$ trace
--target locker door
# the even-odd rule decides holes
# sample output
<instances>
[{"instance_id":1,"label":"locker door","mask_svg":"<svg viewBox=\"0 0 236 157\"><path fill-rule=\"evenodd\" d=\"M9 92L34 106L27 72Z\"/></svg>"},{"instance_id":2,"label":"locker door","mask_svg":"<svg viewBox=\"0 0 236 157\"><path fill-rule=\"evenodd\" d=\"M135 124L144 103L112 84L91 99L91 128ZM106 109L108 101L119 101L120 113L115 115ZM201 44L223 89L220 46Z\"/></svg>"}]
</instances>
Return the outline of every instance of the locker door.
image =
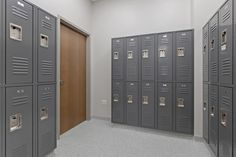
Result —
<instances>
[{"instance_id":1,"label":"locker door","mask_svg":"<svg viewBox=\"0 0 236 157\"><path fill-rule=\"evenodd\" d=\"M4 37L3 32L4 34L3 29L3 24L4 26L3 22L4 24L3 18L4 18L2 14L0 16L0 87L3 83L3 53L4 47L3 49L4 44L3 41ZM3 1L0 1L0 9L2 12L3 8Z\"/></svg>"},{"instance_id":2,"label":"locker door","mask_svg":"<svg viewBox=\"0 0 236 157\"><path fill-rule=\"evenodd\" d=\"M193 32L191 31L187 31L189 32L177 32L176 35L176 46L175 50L176 54L176 81L179 82L192 82L193 80L193 40Z\"/></svg>"},{"instance_id":3,"label":"locker door","mask_svg":"<svg viewBox=\"0 0 236 157\"><path fill-rule=\"evenodd\" d=\"M218 32L219 28L218 21L218 13L210 20L209 25L209 81L212 83L217 83L218 81L218 48Z\"/></svg>"},{"instance_id":4,"label":"locker door","mask_svg":"<svg viewBox=\"0 0 236 157\"><path fill-rule=\"evenodd\" d=\"M32 87L30 86L25 86L23 87L12 87L6 88L6 157L32 157L32 148L33 150L32 143L33 145L32 140L33 139L32 132L33 132L32 121L33 117L32 116L32 111L33 107L32 102Z\"/></svg>"},{"instance_id":5,"label":"locker door","mask_svg":"<svg viewBox=\"0 0 236 157\"><path fill-rule=\"evenodd\" d=\"M192 84L190 83L177 83L176 86L176 113L175 122L176 120L175 128L177 132L187 133L192 134L193 132L193 93Z\"/></svg>"},{"instance_id":6,"label":"locker door","mask_svg":"<svg viewBox=\"0 0 236 157\"><path fill-rule=\"evenodd\" d=\"M203 136L207 143L208 143L208 135L209 137L208 129L208 125L209 121L208 117L209 113L208 115L209 110L208 97L209 96L208 93L208 84L204 84L203 87Z\"/></svg>"},{"instance_id":7,"label":"locker door","mask_svg":"<svg viewBox=\"0 0 236 157\"><path fill-rule=\"evenodd\" d=\"M232 55L233 49L233 27L232 20L233 22L232 0L230 0L220 9L219 14L219 46L220 44L219 51L219 82L221 83L230 84L234 83L232 81L233 76L232 73L232 64L233 53Z\"/></svg>"},{"instance_id":8,"label":"locker door","mask_svg":"<svg viewBox=\"0 0 236 157\"><path fill-rule=\"evenodd\" d=\"M112 91L112 122L123 123L124 121L124 107L123 102L124 104L123 99L123 90L124 92L123 87L124 85L122 81L119 81L113 80Z\"/></svg>"},{"instance_id":9,"label":"locker door","mask_svg":"<svg viewBox=\"0 0 236 157\"><path fill-rule=\"evenodd\" d=\"M232 140L233 136L232 119L232 96L232 88L222 87L220 87L219 92L219 102L220 106L219 113L219 157L232 157L232 144L233 146Z\"/></svg>"},{"instance_id":10,"label":"locker door","mask_svg":"<svg viewBox=\"0 0 236 157\"><path fill-rule=\"evenodd\" d=\"M126 57L127 57L126 59L127 63L126 67L127 65L126 74L126 80L129 81L138 81L139 79L139 61L138 44L138 38L136 37L132 37L134 38L128 38L127 41L127 52Z\"/></svg>"},{"instance_id":11,"label":"locker door","mask_svg":"<svg viewBox=\"0 0 236 157\"><path fill-rule=\"evenodd\" d=\"M33 42L32 33L33 33L32 26L33 28L32 19L32 6L22 0L7 0L6 16L6 83L9 84L14 83L12 84L21 83L32 83L32 60Z\"/></svg>"},{"instance_id":12,"label":"locker door","mask_svg":"<svg viewBox=\"0 0 236 157\"><path fill-rule=\"evenodd\" d=\"M157 65L157 79L158 81L171 82L173 81L172 74L172 65L173 59L172 61L173 51L173 44L172 33L167 33L169 34L162 34L158 35L157 44L158 49L158 53L157 60L158 58Z\"/></svg>"},{"instance_id":13,"label":"locker door","mask_svg":"<svg viewBox=\"0 0 236 157\"><path fill-rule=\"evenodd\" d=\"M154 106L154 90L155 92L154 82L152 81L143 81L142 86L142 104L141 109L142 107L142 112L141 119L142 127L154 128L155 113Z\"/></svg>"},{"instance_id":14,"label":"locker door","mask_svg":"<svg viewBox=\"0 0 236 157\"><path fill-rule=\"evenodd\" d=\"M218 153L218 86L213 85L209 85L209 143L212 150L215 154L216 156Z\"/></svg>"},{"instance_id":15,"label":"locker door","mask_svg":"<svg viewBox=\"0 0 236 157\"><path fill-rule=\"evenodd\" d=\"M55 103L56 95L56 90L55 85L42 85L38 87L38 102L37 106L38 112L38 139L37 137L38 143L38 157L43 157L53 151L56 147L56 101Z\"/></svg>"},{"instance_id":16,"label":"locker door","mask_svg":"<svg viewBox=\"0 0 236 157\"><path fill-rule=\"evenodd\" d=\"M112 42L112 78L115 79L123 79L123 72L124 60L123 55L124 57L124 40L126 39L113 39Z\"/></svg>"},{"instance_id":17,"label":"locker door","mask_svg":"<svg viewBox=\"0 0 236 157\"><path fill-rule=\"evenodd\" d=\"M3 88L0 87L0 157L3 157L3 152L4 148L3 148L5 144L5 141L3 137L5 137L3 134L3 130L5 129L4 122L4 110L3 105L4 103L3 98L3 94L2 96L3 92Z\"/></svg>"},{"instance_id":18,"label":"locker door","mask_svg":"<svg viewBox=\"0 0 236 157\"><path fill-rule=\"evenodd\" d=\"M173 124L172 121L172 108L173 103L172 98L172 94L173 90L172 83L158 83L157 86L158 91L157 98L157 107L158 105L157 112L158 110L157 117L157 123L158 129L169 131L173 130L172 129Z\"/></svg>"},{"instance_id":19,"label":"locker door","mask_svg":"<svg viewBox=\"0 0 236 157\"><path fill-rule=\"evenodd\" d=\"M208 82L209 80L208 72L208 68L209 60L208 62L209 57L208 54L209 56L208 49L209 35L208 31L209 31L208 27L208 23L203 29L203 80L204 82Z\"/></svg>"},{"instance_id":20,"label":"locker door","mask_svg":"<svg viewBox=\"0 0 236 157\"><path fill-rule=\"evenodd\" d=\"M137 126L139 125L139 97L138 90L139 92L138 83L136 82L127 82L126 85L126 95L127 93L126 106L127 104L126 109L127 113L126 114L126 121L128 125L132 125Z\"/></svg>"},{"instance_id":21,"label":"locker door","mask_svg":"<svg viewBox=\"0 0 236 157\"><path fill-rule=\"evenodd\" d=\"M37 53L38 59L38 82L55 82L56 80L56 19L50 15L40 10L38 10L38 50L38 55Z\"/></svg>"},{"instance_id":22,"label":"locker door","mask_svg":"<svg viewBox=\"0 0 236 157\"><path fill-rule=\"evenodd\" d=\"M146 36L142 36L141 39L142 44L141 42L142 65L142 80L154 80L154 66L155 68L154 59L155 59L154 54L154 44L155 44L154 40L154 35L148 35Z\"/></svg>"}]
</instances>

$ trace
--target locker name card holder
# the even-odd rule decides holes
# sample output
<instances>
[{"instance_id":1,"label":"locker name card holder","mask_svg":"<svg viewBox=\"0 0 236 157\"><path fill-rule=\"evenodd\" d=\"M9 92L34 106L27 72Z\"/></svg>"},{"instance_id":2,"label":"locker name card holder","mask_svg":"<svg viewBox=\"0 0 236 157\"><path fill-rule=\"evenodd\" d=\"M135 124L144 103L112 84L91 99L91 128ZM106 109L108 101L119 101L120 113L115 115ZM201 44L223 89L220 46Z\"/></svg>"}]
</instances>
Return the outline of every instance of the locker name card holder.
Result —
<instances>
[{"instance_id":1,"label":"locker name card holder","mask_svg":"<svg viewBox=\"0 0 236 157\"><path fill-rule=\"evenodd\" d=\"M11 23L10 24L10 38L14 40L21 41L22 41L22 27L18 25Z\"/></svg>"},{"instance_id":2,"label":"locker name card holder","mask_svg":"<svg viewBox=\"0 0 236 157\"><path fill-rule=\"evenodd\" d=\"M12 115L8 118L10 118L10 132L13 132L22 128L22 114L21 113L17 113L17 114Z\"/></svg>"}]
</instances>

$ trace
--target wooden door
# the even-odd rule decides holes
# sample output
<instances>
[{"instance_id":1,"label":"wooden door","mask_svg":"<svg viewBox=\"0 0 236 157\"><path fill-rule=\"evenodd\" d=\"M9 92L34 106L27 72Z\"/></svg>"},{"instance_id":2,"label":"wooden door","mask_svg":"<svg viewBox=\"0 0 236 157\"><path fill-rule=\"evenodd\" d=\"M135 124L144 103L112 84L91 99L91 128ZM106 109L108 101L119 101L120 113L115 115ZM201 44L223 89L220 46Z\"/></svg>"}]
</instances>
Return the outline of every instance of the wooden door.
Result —
<instances>
[{"instance_id":1,"label":"wooden door","mask_svg":"<svg viewBox=\"0 0 236 157\"><path fill-rule=\"evenodd\" d=\"M77 32L62 24L61 25L61 63L60 68L61 68L60 72L61 84L60 91L61 89L60 106L60 133L62 134L74 127L80 123L86 120L86 37L83 35Z\"/></svg>"}]
</instances>

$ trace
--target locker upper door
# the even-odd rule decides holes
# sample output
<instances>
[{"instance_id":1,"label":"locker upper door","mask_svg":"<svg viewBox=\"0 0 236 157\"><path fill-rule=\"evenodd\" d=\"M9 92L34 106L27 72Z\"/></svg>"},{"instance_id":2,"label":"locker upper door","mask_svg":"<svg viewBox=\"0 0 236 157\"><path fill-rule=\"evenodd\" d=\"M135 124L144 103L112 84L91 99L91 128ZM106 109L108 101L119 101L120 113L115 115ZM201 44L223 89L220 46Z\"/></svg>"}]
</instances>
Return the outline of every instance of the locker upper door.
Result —
<instances>
[{"instance_id":1,"label":"locker upper door","mask_svg":"<svg viewBox=\"0 0 236 157\"><path fill-rule=\"evenodd\" d=\"M32 64L33 40L32 36L33 32L32 9L32 6L22 0L7 0L6 3L6 59L6 84L27 83L32 83Z\"/></svg>"},{"instance_id":2,"label":"locker upper door","mask_svg":"<svg viewBox=\"0 0 236 157\"><path fill-rule=\"evenodd\" d=\"M193 80L193 54L194 56L193 49L193 33L192 31L188 31L186 32L177 32L176 35L176 51L175 49L176 55L176 81L179 82L192 82Z\"/></svg>"},{"instance_id":3,"label":"locker upper door","mask_svg":"<svg viewBox=\"0 0 236 157\"><path fill-rule=\"evenodd\" d=\"M233 55L233 15L232 0L230 0L220 9L219 14L219 59L219 82L225 84L230 84L234 83L232 81L233 73L232 75L233 63L232 61Z\"/></svg>"},{"instance_id":4,"label":"locker upper door","mask_svg":"<svg viewBox=\"0 0 236 157\"><path fill-rule=\"evenodd\" d=\"M32 119L33 119L32 113L33 109L32 96L32 87L30 86L26 86L22 87L10 87L6 89L6 157L31 157L33 156L32 152L33 146L32 148L33 142L32 144L33 135L32 137L33 127L33 123Z\"/></svg>"},{"instance_id":5,"label":"locker upper door","mask_svg":"<svg viewBox=\"0 0 236 157\"><path fill-rule=\"evenodd\" d=\"M123 91L124 93L123 89L124 83L121 81L117 81L113 80L112 91L112 122L123 123L124 121L124 107L123 102L124 104L123 99L124 99L123 96Z\"/></svg>"},{"instance_id":6,"label":"locker upper door","mask_svg":"<svg viewBox=\"0 0 236 157\"><path fill-rule=\"evenodd\" d=\"M126 121L128 125L132 125L137 126L139 125L139 90L138 86L139 86L137 82L127 82L126 85L126 92L127 96L126 101Z\"/></svg>"},{"instance_id":7,"label":"locker upper door","mask_svg":"<svg viewBox=\"0 0 236 157\"><path fill-rule=\"evenodd\" d=\"M56 97L56 90L55 85L43 85L38 87L38 103L37 108L38 106L38 139L37 137L38 145L38 155L39 157L43 157L53 151L56 147L56 101L55 103Z\"/></svg>"},{"instance_id":8,"label":"locker upper door","mask_svg":"<svg viewBox=\"0 0 236 157\"><path fill-rule=\"evenodd\" d=\"M208 92L208 84L204 84L203 87L203 136L208 143L208 134L209 136L208 127L208 119L209 121L208 116L209 107L208 100L208 95L209 97Z\"/></svg>"},{"instance_id":9,"label":"locker upper door","mask_svg":"<svg viewBox=\"0 0 236 157\"><path fill-rule=\"evenodd\" d=\"M121 79L119 80L123 79L124 69L123 71L124 67L123 68L124 64L124 39L113 39L112 42L112 78L115 79Z\"/></svg>"},{"instance_id":10,"label":"locker upper door","mask_svg":"<svg viewBox=\"0 0 236 157\"><path fill-rule=\"evenodd\" d=\"M209 60L208 61L209 57L208 48L209 37L209 33L208 24L203 28L203 51L202 49L203 53L203 80L204 82L208 82L209 80L208 68Z\"/></svg>"},{"instance_id":11,"label":"locker upper door","mask_svg":"<svg viewBox=\"0 0 236 157\"><path fill-rule=\"evenodd\" d=\"M160 81L169 82L173 81L172 74L172 67L173 59L172 61L173 51L173 44L172 33L167 33L169 34L162 34L158 35L157 43L158 47L157 49L158 53L157 58L157 80Z\"/></svg>"},{"instance_id":12,"label":"locker upper door","mask_svg":"<svg viewBox=\"0 0 236 157\"><path fill-rule=\"evenodd\" d=\"M144 81L142 84L142 107L141 105L142 112L141 119L142 125L143 127L154 128L155 122L154 123L155 118L154 101L154 93L155 89L154 82L152 81Z\"/></svg>"},{"instance_id":13,"label":"locker upper door","mask_svg":"<svg viewBox=\"0 0 236 157\"><path fill-rule=\"evenodd\" d=\"M42 10L38 10L38 55L37 53L38 59L38 82L55 82L56 80L56 19Z\"/></svg>"},{"instance_id":14,"label":"locker upper door","mask_svg":"<svg viewBox=\"0 0 236 157\"><path fill-rule=\"evenodd\" d=\"M218 48L218 32L219 28L218 19L218 13L210 20L209 25L209 82L213 83L217 83L218 81Z\"/></svg>"},{"instance_id":15,"label":"locker upper door","mask_svg":"<svg viewBox=\"0 0 236 157\"><path fill-rule=\"evenodd\" d=\"M154 71L155 67L154 60L155 60L154 53L154 46L155 44L154 39L155 41L154 35L148 35L146 36L142 36L141 39L141 46L142 70L142 80L154 80Z\"/></svg>"},{"instance_id":16,"label":"locker upper door","mask_svg":"<svg viewBox=\"0 0 236 157\"><path fill-rule=\"evenodd\" d=\"M127 46L126 63L127 68L126 71L126 80L129 81L138 81L139 79L139 61L138 44L138 38L136 37L132 37L134 38L127 38Z\"/></svg>"},{"instance_id":17,"label":"locker upper door","mask_svg":"<svg viewBox=\"0 0 236 157\"><path fill-rule=\"evenodd\" d=\"M173 105L172 96L173 90L172 83L158 83L157 86L158 93L157 94L157 123L158 129L170 131L172 130L173 123L172 122L172 113Z\"/></svg>"},{"instance_id":18,"label":"locker upper door","mask_svg":"<svg viewBox=\"0 0 236 157\"><path fill-rule=\"evenodd\" d=\"M217 154L218 146L218 111L219 107L218 96L218 86L213 85L209 85L209 142L210 146L215 154Z\"/></svg>"},{"instance_id":19,"label":"locker upper door","mask_svg":"<svg viewBox=\"0 0 236 157\"><path fill-rule=\"evenodd\" d=\"M219 157L232 157L232 153L233 153L232 149L233 143L232 144L233 132L233 126L232 121L233 123L232 116L233 118L232 112L233 106L233 100L232 96L233 96L232 88L222 87L220 87L219 92L219 102L220 106L219 113Z\"/></svg>"},{"instance_id":20,"label":"locker upper door","mask_svg":"<svg viewBox=\"0 0 236 157\"><path fill-rule=\"evenodd\" d=\"M4 53L3 49L4 43L3 44L4 40L2 39L4 39L4 35L3 32L4 34L3 27L4 24L3 21L4 23L3 18L4 18L2 13L0 16L0 87L3 83L3 51ZM3 5L3 1L0 1L0 7L2 11Z\"/></svg>"},{"instance_id":21,"label":"locker upper door","mask_svg":"<svg viewBox=\"0 0 236 157\"><path fill-rule=\"evenodd\" d=\"M187 133L192 134L193 132L193 106L194 108L193 101L193 94L192 83L177 83L176 86L176 117L175 121L176 131L179 132Z\"/></svg>"}]
</instances>

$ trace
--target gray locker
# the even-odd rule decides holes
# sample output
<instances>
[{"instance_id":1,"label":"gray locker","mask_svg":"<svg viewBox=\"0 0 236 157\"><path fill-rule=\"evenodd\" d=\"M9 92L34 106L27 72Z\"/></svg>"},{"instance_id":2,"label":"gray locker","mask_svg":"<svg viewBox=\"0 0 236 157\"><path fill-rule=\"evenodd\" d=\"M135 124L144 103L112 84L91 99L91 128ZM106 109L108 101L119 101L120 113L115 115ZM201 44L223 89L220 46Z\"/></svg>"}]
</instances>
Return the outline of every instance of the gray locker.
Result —
<instances>
[{"instance_id":1,"label":"gray locker","mask_svg":"<svg viewBox=\"0 0 236 157\"><path fill-rule=\"evenodd\" d=\"M176 81L179 82L192 82L193 80L193 55L194 57L193 48L193 31L184 31L182 32L178 32L176 33L175 44L176 59L175 60L176 64L175 69L176 67Z\"/></svg>"},{"instance_id":2,"label":"gray locker","mask_svg":"<svg viewBox=\"0 0 236 157\"><path fill-rule=\"evenodd\" d=\"M32 83L32 64L33 40L32 36L33 32L32 11L32 6L24 1L22 0L7 0L6 3L6 59L6 84L27 83Z\"/></svg>"},{"instance_id":3,"label":"gray locker","mask_svg":"<svg viewBox=\"0 0 236 157\"><path fill-rule=\"evenodd\" d=\"M191 83L176 83L176 96L175 119L175 130L178 132L184 133L193 134L193 110L194 106L193 99L193 84Z\"/></svg>"},{"instance_id":4,"label":"gray locker","mask_svg":"<svg viewBox=\"0 0 236 157\"><path fill-rule=\"evenodd\" d=\"M142 73L141 71L142 76L142 80L154 80L155 74L154 69L155 71L155 65L154 63L155 57L154 53L155 39L154 35L146 35L141 37L141 49L142 67Z\"/></svg>"},{"instance_id":5,"label":"gray locker","mask_svg":"<svg viewBox=\"0 0 236 157\"><path fill-rule=\"evenodd\" d=\"M214 17L210 20L209 25L209 82L214 83L218 83L218 66L219 68L218 61L218 32L219 28L218 19L218 13L214 15Z\"/></svg>"},{"instance_id":6,"label":"gray locker","mask_svg":"<svg viewBox=\"0 0 236 157\"><path fill-rule=\"evenodd\" d=\"M124 98L123 96L124 90L124 82L122 81L117 80L113 80L112 85L112 122L123 123L124 121L124 100L123 102Z\"/></svg>"},{"instance_id":7,"label":"gray locker","mask_svg":"<svg viewBox=\"0 0 236 157\"><path fill-rule=\"evenodd\" d=\"M126 80L129 81L138 81L139 79L139 60L138 43L138 38L136 37L130 37L132 38L127 38L127 46L126 63L127 68L126 71Z\"/></svg>"},{"instance_id":8,"label":"gray locker","mask_svg":"<svg viewBox=\"0 0 236 157\"><path fill-rule=\"evenodd\" d=\"M232 95L233 97L232 88L224 87L219 87L219 105L220 103L219 110L219 157L232 157L232 147L233 145L232 140L233 136L232 117L233 102Z\"/></svg>"},{"instance_id":9,"label":"gray locker","mask_svg":"<svg viewBox=\"0 0 236 157\"><path fill-rule=\"evenodd\" d=\"M203 80L204 82L208 82L209 80L208 68L209 60L208 61L209 57L208 49L209 37L209 31L208 24L204 26L203 31L203 51L202 49L203 53Z\"/></svg>"},{"instance_id":10,"label":"gray locker","mask_svg":"<svg viewBox=\"0 0 236 157\"><path fill-rule=\"evenodd\" d=\"M1 12L0 19L0 87L3 83L3 63L4 65L3 61L3 57L4 47L2 46L6 45L2 42L4 42L3 38L4 40L4 34L3 30L4 24L3 25L4 21L3 20L4 16ZM0 1L0 9L3 13L3 1Z\"/></svg>"},{"instance_id":11,"label":"gray locker","mask_svg":"<svg viewBox=\"0 0 236 157\"><path fill-rule=\"evenodd\" d=\"M154 106L155 102L154 97L155 89L154 82L152 81L143 81L142 84L142 92L141 109L141 126L144 127L150 128L154 128L155 124L155 108Z\"/></svg>"},{"instance_id":12,"label":"gray locker","mask_svg":"<svg viewBox=\"0 0 236 157\"><path fill-rule=\"evenodd\" d=\"M209 120L208 114L209 110L209 104L208 100L209 94L208 95L209 89L207 88L209 88L208 84L203 84L203 136L207 143L208 143L209 132L208 128Z\"/></svg>"},{"instance_id":13,"label":"gray locker","mask_svg":"<svg viewBox=\"0 0 236 157\"><path fill-rule=\"evenodd\" d=\"M233 59L233 15L232 0L230 0L220 9L219 14L219 59L219 82L225 84L229 84L229 85L233 83L232 81L233 75L232 73L233 65L232 61Z\"/></svg>"},{"instance_id":14,"label":"gray locker","mask_svg":"<svg viewBox=\"0 0 236 157\"><path fill-rule=\"evenodd\" d=\"M38 37L37 52L38 72L38 82L55 82L56 80L56 19L52 16L45 12L39 9L38 12L38 31L37 33Z\"/></svg>"},{"instance_id":15,"label":"gray locker","mask_svg":"<svg viewBox=\"0 0 236 157\"><path fill-rule=\"evenodd\" d=\"M158 83L157 86L157 91L158 91L157 95L156 99L157 97L156 103L157 101L157 128L161 130L172 131L173 121L173 103L172 99L173 87L173 83Z\"/></svg>"},{"instance_id":16,"label":"gray locker","mask_svg":"<svg viewBox=\"0 0 236 157\"><path fill-rule=\"evenodd\" d=\"M168 33L166 34L161 34L157 35L157 44L156 42L157 48L157 58L156 56L157 62L156 60L157 68L157 73L156 77L158 81L171 82L173 81L173 76L172 72L173 72L172 68L173 58L173 37L172 33Z\"/></svg>"},{"instance_id":17,"label":"gray locker","mask_svg":"<svg viewBox=\"0 0 236 157\"><path fill-rule=\"evenodd\" d=\"M124 40L126 39L122 38L124 39L119 38L121 39L113 39L112 42L112 78L115 79L119 80L123 79L124 69L123 71L124 67Z\"/></svg>"},{"instance_id":18,"label":"gray locker","mask_svg":"<svg viewBox=\"0 0 236 157\"><path fill-rule=\"evenodd\" d=\"M5 144L5 142L4 137L5 137L3 133L5 129L4 116L4 110L3 103L4 105L3 97L2 93L3 95L3 89L4 88L0 87L0 114L1 112L0 119L0 157L4 157L4 153L3 152L4 148L3 148Z\"/></svg>"},{"instance_id":19,"label":"gray locker","mask_svg":"<svg viewBox=\"0 0 236 157\"><path fill-rule=\"evenodd\" d=\"M127 82L126 85L126 117L126 123L129 125L138 126L139 124L139 84L136 82Z\"/></svg>"},{"instance_id":20,"label":"gray locker","mask_svg":"<svg viewBox=\"0 0 236 157\"><path fill-rule=\"evenodd\" d=\"M6 88L6 157L32 157L32 138L33 140L32 131L33 131L32 122L33 117L32 114L33 107L32 102L32 87L30 86L25 86L21 87L10 87Z\"/></svg>"},{"instance_id":21,"label":"gray locker","mask_svg":"<svg viewBox=\"0 0 236 157\"><path fill-rule=\"evenodd\" d=\"M42 85L38 87L38 96L37 101L38 101L37 105L38 113L38 135L37 139L38 143L38 157L43 157L53 151L56 147L56 90L55 85Z\"/></svg>"},{"instance_id":22,"label":"gray locker","mask_svg":"<svg viewBox=\"0 0 236 157\"><path fill-rule=\"evenodd\" d=\"M218 86L213 85L209 85L209 144L213 152L217 155L218 153L218 111L219 107L218 100Z\"/></svg>"}]
</instances>

